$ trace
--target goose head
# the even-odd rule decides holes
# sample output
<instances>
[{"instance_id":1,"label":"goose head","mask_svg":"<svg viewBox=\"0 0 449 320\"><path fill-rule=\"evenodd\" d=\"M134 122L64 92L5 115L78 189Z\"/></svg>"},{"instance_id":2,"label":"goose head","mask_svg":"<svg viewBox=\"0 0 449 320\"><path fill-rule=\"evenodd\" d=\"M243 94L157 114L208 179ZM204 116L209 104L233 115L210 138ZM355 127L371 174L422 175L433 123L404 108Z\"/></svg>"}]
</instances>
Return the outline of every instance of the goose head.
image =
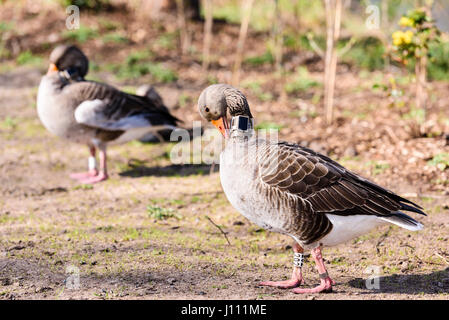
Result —
<instances>
[{"instance_id":1,"label":"goose head","mask_svg":"<svg viewBox=\"0 0 449 320\"><path fill-rule=\"evenodd\" d=\"M50 55L50 65L48 70L47 75L52 74L56 72L62 72L66 78L69 78L75 80L84 78L88 71L88 59L81 50L77 47L73 45L59 45L54 49Z\"/></svg>"},{"instance_id":2,"label":"goose head","mask_svg":"<svg viewBox=\"0 0 449 320\"><path fill-rule=\"evenodd\" d=\"M229 136L229 129L231 126L227 119L227 115L228 111L231 118L231 122L234 122L233 119L247 119L247 123L252 123L252 117L246 97L241 91L227 84L215 84L207 87L201 94L198 101L198 105L199 111L202 117L213 124L226 138ZM238 127L239 123L236 124Z\"/></svg>"}]
</instances>

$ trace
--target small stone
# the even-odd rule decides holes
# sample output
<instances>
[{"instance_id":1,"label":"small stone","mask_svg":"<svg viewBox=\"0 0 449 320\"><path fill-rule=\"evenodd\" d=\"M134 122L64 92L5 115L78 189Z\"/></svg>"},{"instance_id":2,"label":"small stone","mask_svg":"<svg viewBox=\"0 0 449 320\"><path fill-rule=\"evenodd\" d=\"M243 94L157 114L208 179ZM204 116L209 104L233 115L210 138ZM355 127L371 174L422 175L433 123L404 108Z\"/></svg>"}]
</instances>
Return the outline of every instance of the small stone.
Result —
<instances>
[{"instance_id":1,"label":"small stone","mask_svg":"<svg viewBox=\"0 0 449 320\"><path fill-rule=\"evenodd\" d=\"M42 293L47 292L53 290L51 287L39 287L35 289L35 292L38 293Z\"/></svg>"},{"instance_id":2,"label":"small stone","mask_svg":"<svg viewBox=\"0 0 449 320\"><path fill-rule=\"evenodd\" d=\"M173 285L177 280L174 278L168 278L167 281L170 285Z\"/></svg>"},{"instance_id":3,"label":"small stone","mask_svg":"<svg viewBox=\"0 0 449 320\"><path fill-rule=\"evenodd\" d=\"M408 270L409 266L410 265L406 262L402 262L401 271L403 272Z\"/></svg>"}]
</instances>

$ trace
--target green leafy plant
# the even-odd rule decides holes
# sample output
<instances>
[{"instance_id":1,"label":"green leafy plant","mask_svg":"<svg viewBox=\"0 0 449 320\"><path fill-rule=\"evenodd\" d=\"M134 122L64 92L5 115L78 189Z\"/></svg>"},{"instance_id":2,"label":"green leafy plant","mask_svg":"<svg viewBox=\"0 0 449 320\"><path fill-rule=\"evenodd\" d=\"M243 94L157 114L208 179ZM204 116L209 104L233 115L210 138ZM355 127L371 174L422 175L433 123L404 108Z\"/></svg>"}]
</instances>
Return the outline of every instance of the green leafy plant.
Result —
<instances>
[{"instance_id":1,"label":"green leafy plant","mask_svg":"<svg viewBox=\"0 0 449 320\"><path fill-rule=\"evenodd\" d=\"M114 43L118 44L123 43L127 43L130 41L126 37L118 33L109 33L102 37L102 38L103 43Z\"/></svg>"},{"instance_id":2,"label":"green leafy plant","mask_svg":"<svg viewBox=\"0 0 449 320\"><path fill-rule=\"evenodd\" d=\"M430 58L430 47L440 42L440 32L436 26L434 21L431 17L429 7L423 7L409 11L406 15L402 16L399 22L401 29L396 31L392 34L393 46L392 55L395 60L399 61L405 65L411 63L415 63L416 89L416 107L423 108L425 103L425 93L427 77L427 70L428 58Z\"/></svg>"},{"instance_id":3,"label":"green leafy plant","mask_svg":"<svg viewBox=\"0 0 449 320\"><path fill-rule=\"evenodd\" d=\"M250 57L244 60L244 63L249 64L253 66L258 66L266 64L273 64L274 62L274 58L273 54L269 51L266 51L265 53L259 56Z\"/></svg>"},{"instance_id":4,"label":"green leafy plant","mask_svg":"<svg viewBox=\"0 0 449 320\"><path fill-rule=\"evenodd\" d=\"M271 122L262 122L258 124L255 127L256 130L279 130L283 128L283 125L278 124Z\"/></svg>"},{"instance_id":5,"label":"green leafy plant","mask_svg":"<svg viewBox=\"0 0 449 320\"><path fill-rule=\"evenodd\" d=\"M305 67L299 67L296 73L293 77L292 81L288 82L285 86L285 89L287 93L298 93L303 92L307 90L312 87L315 87L319 85L319 82L316 81L310 77L309 73Z\"/></svg>"},{"instance_id":6,"label":"green leafy plant","mask_svg":"<svg viewBox=\"0 0 449 320\"><path fill-rule=\"evenodd\" d=\"M79 26L81 27L78 29L66 31L62 34L63 38L70 40L76 41L80 43L83 43L91 39L95 38L99 35L97 30L96 29L83 26Z\"/></svg>"},{"instance_id":7,"label":"green leafy plant","mask_svg":"<svg viewBox=\"0 0 449 320\"><path fill-rule=\"evenodd\" d=\"M442 171L447 170L445 169L449 168L449 153L441 153L434 155L432 159L428 161L428 164L434 166L435 166Z\"/></svg>"},{"instance_id":8,"label":"green leafy plant","mask_svg":"<svg viewBox=\"0 0 449 320\"><path fill-rule=\"evenodd\" d=\"M22 52L18 55L16 59L16 63L19 65L27 65L25 64L33 65L37 65L41 63L42 62L42 58L36 56L32 54L33 53L29 50L25 50L27 51Z\"/></svg>"},{"instance_id":9,"label":"green leafy plant","mask_svg":"<svg viewBox=\"0 0 449 320\"><path fill-rule=\"evenodd\" d=\"M110 7L110 1L108 0L59 0L59 1L63 7L66 7L71 5L75 5L79 7L81 9L85 9L90 10L99 11L102 9L106 9Z\"/></svg>"},{"instance_id":10,"label":"green leafy plant","mask_svg":"<svg viewBox=\"0 0 449 320\"><path fill-rule=\"evenodd\" d=\"M154 205L148 205L147 208L150 217L151 217L158 220L165 220L172 217L179 219L180 219L180 216L176 214L174 210L169 208L164 208Z\"/></svg>"},{"instance_id":11,"label":"green leafy plant","mask_svg":"<svg viewBox=\"0 0 449 320\"><path fill-rule=\"evenodd\" d=\"M172 82L177 80L179 78L175 72L159 63L152 62L147 60L152 56L151 52L147 50L143 50L134 53L128 56L125 64L110 65L108 68L112 71L116 73L118 78L137 78L149 74L153 77L155 81L167 83Z\"/></svg>"},{"instance_id":12,"label":"green leafy plant","mask_svg":"<svg viewBox=\"0 0 449 320\"><path fill-rule=\"evenodd\" d=\"M258 97L261 101L269 101L273 99L273 95L269 92L263 90L263 89L260 82L256 81L249 81L251 82L246 82L241 85L245 88L246 88L250 89L252 93Z\"/></svg>"}]
</instances>

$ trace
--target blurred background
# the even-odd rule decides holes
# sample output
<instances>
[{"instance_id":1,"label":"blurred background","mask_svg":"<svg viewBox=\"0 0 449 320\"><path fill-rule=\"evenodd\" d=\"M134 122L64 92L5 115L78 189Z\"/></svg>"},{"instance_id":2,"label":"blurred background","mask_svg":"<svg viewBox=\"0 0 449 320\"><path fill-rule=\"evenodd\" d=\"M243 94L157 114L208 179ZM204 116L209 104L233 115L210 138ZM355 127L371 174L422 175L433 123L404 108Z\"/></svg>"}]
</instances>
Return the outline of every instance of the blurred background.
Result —
<instances>
[{"instance_id":1,"label":"blurred background","mask_svg":"<svg viewBox=\"0 0 449 320\"><path fill-rule=\"evenodd\" d=\"M66 240L65 229L77 243L92 242L91 228L99 242L114 239L130 241L147 254L139 240L148 239L162 245L169 238L173 245L186 245L186 236L194 252L200 247L221 259L223 252L207 247L197 232L204 231L218 247L227 245L204 216L205 212L230 232L229 237L241 245L227 257L229 264L252 275L256 269L239 265L232 257L253 255L256 260L258 250L237 241L265 238L265 232L250 225L232 209L221 192L218 175L206 165L173 165L168 155L173 144L150 144L138 142L111 148L112 179L98 186L74 186L65 173L84 168L83 156L88 152L76 145L68 145L45 131L36 114L36 94L40 78L47 70L49 53L57 44L77 44L90 58L90 70L87 79L109 83L134 94L140 85L150 84L154 86L172 112L190 128L193 120L201 120L195 105L199 94L209 84L226 82L237 86L247 95L258 129L280 129L280 139L299 143L331 157L350 169L422 205L435 218L418 242L429 244L428 251L421 251L421 263L433 270L447 264L447 215L449 208L449 2L444 0L316 0L191 0L54 0L18 1L0 0L0 166L3 224L3 247L22 240L16 231L20 229L28 238L53 236L57 244ZM284 248L270 243L289 243L272 234L270 242L259 245L274 254L271 266L284 258ZM95 266L74 247L66 259L78 265L83 258L93 273L104 267L99 257ZM427 294L439 292L430 285L416 288ZM399 260L384 272L393 273L403 267ZM161 260L164 269L174 270L173 260ZM24 218L38 223L35 227L22 225ZM432 254L434 244L441 247L437 257ZM46 259L52 263L56 256L50 254ZM383 261L382 250L377 252L379 261ZM410 288L415 285L413 279L407 279ZM236 293L240 288L227 284ZM395 241L384 244L393 248Z\"/></svg>"},{"instance_id":2,"label":"blurred background","mask_svg":"<svg viewBox=\"0 0 449 320\"><path fill-rule=\"evenodd\" d=\"M418 171L426 166L425 183L437 182L430 189L447 190L447 167L449 163L447 148L449 117L449 98L447 94L449 75L449 45L447 33L449 26L449 5L446 1L410 0L357 1L353 0L294 1L288 0L207 0L201 1L149 0L68 0L46 1L1 1L0 46L0 83L3 88L19 83L37 85L41 74L46 70L49 52L59 43L73 43L81 47L91 60L88 79L109 82L133 93L139 84L151 84L156 87L169 107L187 123L199 118L195 106L199 92L209 84L223 82L239 86L250 98L251 105L257 116L258 128L280 128L282 138L303 143L329 155L351 159L367 152L372 163L367 165L371 170L389 173L405 164L411 167L406 179L415 179ZM1 109L5 123L13 122L16 116L10 107ZM11 99L5 91L1 96L3 104ZM410 153L402 154L407 143L411 143ZM403 161L399 167L394 161Z\"/></svg>"}]
</instances>

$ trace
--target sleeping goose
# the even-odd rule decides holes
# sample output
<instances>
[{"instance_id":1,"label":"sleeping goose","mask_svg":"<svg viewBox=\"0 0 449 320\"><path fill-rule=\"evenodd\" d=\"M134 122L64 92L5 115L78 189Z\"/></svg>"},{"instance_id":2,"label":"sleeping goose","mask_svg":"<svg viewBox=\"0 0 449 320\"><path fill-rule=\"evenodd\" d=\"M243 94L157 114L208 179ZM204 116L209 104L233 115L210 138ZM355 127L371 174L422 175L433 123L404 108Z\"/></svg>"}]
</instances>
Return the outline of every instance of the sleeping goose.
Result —
<instances>
[{"instance_id":1,"label":"sleeping goose","mask_svg":"<svg viewBox=\"0 0 449 320\"><path fill-rule=\"evenodd\" d=\"M80 49L75 46L61 45L54 49L50 56L50 64L47 74L43 76L38 90L37 109L40 120L51 133L70 141L85 144L89 147L90 155L88 163L89 172L72 174L71 177L83 183L90 184L106 180L108 176L106 162L106 146L110 143L121 143L140 138L151 132L155 132L163 128L174 129L179 120L170 114L167 108L162 104L153 101L150 96L141 96L125 93L109 85L92 81L83 80L88 71L88 59ZM97 148L99 151L100 167L97 171L95 158Z\"/></svg>"},{"instance_id":2,"label":"sleeping goose","mask_svg":"<svg viewBox=\"0 0 449 320\"><path fill-rule=\"evenodd\" d=\"M426 215L418 205L357 175L325 156L296 144L260 138L255 133L252 115L246 97L238 90L226 84L217 84L207 87L201 94L197 103L201 116L216 126L225 137L226 145L220 156L220 178L223 189L230 203L243 215L254 223L265 229L287 235L294 239L294 267L291 279L284 281L262 281L261 285L293 289L295 293L307 293L330 292L334 283L327 271L323 261L321 250L322 246L334 246L359 236L382 224L391 223L412 231L419 230L424 226L403 212L408 211ZM303 282L302 268L304 249L310 249L319 273L320 285L314 288L298 288ZM228 110L231 118L229 123L227 116Z\"/></svg>"}]
</instances>

